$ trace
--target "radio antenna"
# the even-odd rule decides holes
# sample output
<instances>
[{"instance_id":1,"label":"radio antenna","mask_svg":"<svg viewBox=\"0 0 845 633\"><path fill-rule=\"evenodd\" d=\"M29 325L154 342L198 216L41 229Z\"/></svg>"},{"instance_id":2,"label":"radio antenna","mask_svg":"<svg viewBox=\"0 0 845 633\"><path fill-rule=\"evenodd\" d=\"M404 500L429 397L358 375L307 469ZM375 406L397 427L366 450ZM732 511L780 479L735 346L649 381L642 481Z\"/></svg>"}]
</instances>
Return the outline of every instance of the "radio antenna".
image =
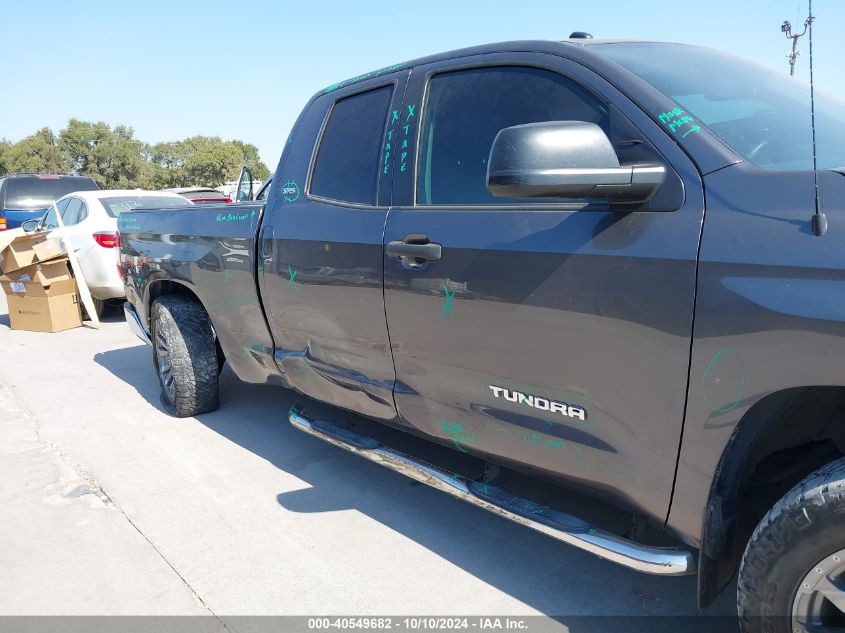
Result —
<instances>
[{"instance_id":1,"label":"radio antenna","mask_svg":"<svg viewBox=\"0 0 845 633\"><path fill-rule=\"evenodd\" d=\"M815 118L814 95L813 36L813 23L815 18L812 13L812 0L809 0L809 15L804 25L809 29L809 55L810 89L811 121L812 143L813 173L814 179L815 201L815 212L812 219L812 228L814 235L821 236L827 231L827 220L826 215L820 210L820 202L817 161L816 134Z\"/></svg>"}]
</instances>

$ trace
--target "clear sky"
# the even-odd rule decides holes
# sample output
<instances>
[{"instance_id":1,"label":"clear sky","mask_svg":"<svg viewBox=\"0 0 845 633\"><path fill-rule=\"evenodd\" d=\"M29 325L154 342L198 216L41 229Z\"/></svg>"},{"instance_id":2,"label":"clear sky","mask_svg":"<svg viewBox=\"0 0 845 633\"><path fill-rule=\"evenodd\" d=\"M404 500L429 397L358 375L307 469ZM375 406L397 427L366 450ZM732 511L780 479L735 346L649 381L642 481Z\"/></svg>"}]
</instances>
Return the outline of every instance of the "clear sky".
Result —
<instances>
[{"instance_id":1,"label":"clear sky","mask_svg":"<svg viewBox=\"0 0 845 633\"><path fill-rule=\"evenodd\" d=\"M732 51L787 74L786 52L790 44L779 31L782 20L790 20L799 30L807 13L807 0L704 0L681 2L650 0L493 0L489 1L433 0L417 3L375 0L225 1L139 0L133 1L3 0L1 39L5 57L0 86L0 136L15 141L46 125L58 132L70 117L133 126L137 137L148 142L175 140L198 134L240 139L256 145L264 161L274 170L291 125L312 93L332 83L378 68L433 53L489 42L523 39L563 39L576 29L601 37L630 37L701 44ZM816 88L845 97L845 74L838 65L845 56L845 0L814 0L814 47ZM810 49L806 37L800 41L797 75L806 80Z\"/></svg>"}]
</instances>

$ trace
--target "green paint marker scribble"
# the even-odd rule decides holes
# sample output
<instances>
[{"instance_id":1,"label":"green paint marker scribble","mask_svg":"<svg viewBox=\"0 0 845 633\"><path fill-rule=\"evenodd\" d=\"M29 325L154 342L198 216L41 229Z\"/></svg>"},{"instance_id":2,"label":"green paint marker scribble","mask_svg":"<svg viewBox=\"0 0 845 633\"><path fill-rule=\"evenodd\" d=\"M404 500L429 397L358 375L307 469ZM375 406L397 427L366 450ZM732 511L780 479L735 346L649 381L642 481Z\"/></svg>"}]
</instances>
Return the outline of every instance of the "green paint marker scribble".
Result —
<instances>
[{"instance_id":1,"label":"green paint marker scribble","mask_svg":"<svg viewBox=\"0 0 845 633\"><path fill-rule=\"evenodd\" d=\"M736 352L731 347L726 347L719 350L713 357L706 368L701 383L701 388L702 398L706 405L715 413L728 413L738 407L743 397L746 387L746 378L744 368ZM738 367L740 376L740 381L736 393L736 397L734 401L726 406L720 407L711 402L712 397L708 395L708 388L711 372L715 371L720 362L728 362L732 356L734 360L734 368ZM713 383L715 385L721 383L721 376L717 373L714 378Z\"/></svg>"},{"instance_id":2,"label":"green paint marker scribble","mask_svg":"<svg viewBox=\"0 0 845 633\"><path fill-rule=\"evenodd\" d=\"M445 302L440 314L440 318L444 316L448 313L450 313L452 317L456 316L455 309L453 305L453 300L455 295L454 291L450 293L449 289L446 285L442 285L445 295Z\"/></svg>"},{"instance_id":3,"label":"green paint marker scribble","mask_svg":"<svg viewBox=\"0 0 845 633\"><path fill-rule=\"evenodd\" d=\"M228 284L231 278L231 272L228 270L227 269L224 273L224 284Z\"/></svg>"},{"instance_id":4,"label":"green paint marker scribble","mask_svg":"<svg viewBox=\"0 0 845 633\"><path fill-rule=\"evenodd\" d=\"M289 275L288 286L292 286L296 290L299 288L295 279L298 273L298 272L289 265L288 268Z\"/></svg>"},{"instance_id":5,"label":"green paint marker scribble","mask_svg":"<svg viewBox=\"0 0 845 633\"><path fill-rule=\"evenodd\" d=\"M449 424L447 420L441 420L440 425L442 432L449 436L457 448L463 452L468 452L463 444L472 442L476 439L474 435L470 433L466 433L464 426L459 423Z\"/></svg>"},{"instance_id":6,"label":"green paint marker scribble","mask_svg":"<svg viewBox=\"0 0 845 633\"><path fill-rule=\"evenodd\" d=\"M416 105L414 104L408 104L407 107L408 113L407 111L406 121L408 121L415 116L415 109Z\"/></svg>"},{"instance_id":7,"label":"green paint marker scribble","mask_svg":"<svg viewBox=\"0 0 845 633\"><path fill-rule=\"evenodd\" d=\"M701 130L701 126L697 125L693 117L685 113L679 106L669 111L660 113L658 117L661 123L665 125L672 133L678 133L676 132L688 124L690 125L682 135L682 139L693 132L700 134Z\"/></svg>"}]
</instances>

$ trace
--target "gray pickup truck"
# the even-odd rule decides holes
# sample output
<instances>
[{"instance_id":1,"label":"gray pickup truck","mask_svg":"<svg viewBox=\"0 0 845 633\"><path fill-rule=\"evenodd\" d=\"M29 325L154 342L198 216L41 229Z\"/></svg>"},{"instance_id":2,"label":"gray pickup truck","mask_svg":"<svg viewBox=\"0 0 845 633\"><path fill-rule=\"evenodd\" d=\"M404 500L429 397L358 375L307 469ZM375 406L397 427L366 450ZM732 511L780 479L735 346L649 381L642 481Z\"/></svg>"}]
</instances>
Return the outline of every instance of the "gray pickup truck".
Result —
<instances>
[{"instance_id":1,"label":"gray pickup truck","mask_svg":"<svg viewBox=\"0 0 845 633\"><path fill-rule=\"evenodd\" d=\"M266 202L125 213L119 219L128 323L151 346L165 406L176 416L194 416L218 408L218 374L225 362L243 382L277 384L354 413L348 425L321 420L294 406L288 419L298 429L569 544L641 572L667 575L698 574L700 603L707 606L738 572L738 608L744 631L811 631L845 619L845 140L845 107L833 98L816 97L816 147L811 140L809 99L800 84L734 57L688 45L572 38L562 42L516 42L477 47L396 64L330 86L309 100L286 142ZM611 529L590 519L587 506L540 501L508 487L505 471L578 493L626 512L627 529ZM427 461L383 438L409 435L482 467L467 474ZM651 525L667 536L664 543L642 537Z\"/></svg>"}]
</instances>

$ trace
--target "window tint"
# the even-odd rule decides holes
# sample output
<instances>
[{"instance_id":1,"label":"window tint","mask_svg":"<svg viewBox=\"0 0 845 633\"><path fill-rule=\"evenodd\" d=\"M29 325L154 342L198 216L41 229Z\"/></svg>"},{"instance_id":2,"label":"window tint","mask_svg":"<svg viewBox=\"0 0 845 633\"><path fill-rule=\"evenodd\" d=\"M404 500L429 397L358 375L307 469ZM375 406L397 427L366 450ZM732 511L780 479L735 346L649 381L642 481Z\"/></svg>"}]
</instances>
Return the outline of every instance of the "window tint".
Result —
<instances>
[{"instance_id":1,"label":"window tint","mask_svg":"<svg viewBox=\"0 0 845 633\"><path fill-rule=\"evenodd\" d=\"M392 87L385 87L339 100L334 106L321 141L312 176L311 193L318 196L349 202L375 205L377 198L378 169L388 110L392 95Z\"/></svg>"},{"instance_id":2,"label":"window tint","mask_svg":"<svg viewBox=\"0 0 845 633\"><path fill-rule=\"evenodd\" d=\"M8 178L6 182L5 199L5 208L12 209L47 209L54 201L71 192L95 190L99 187L88 177L76 177L43 175L41 176L19 176Z\"/></svg>"},{"instance_id":3,"label":"window tint","mask_svg":"<svg viewBox=\"0 0 845 633\"><path fill-rule=\"evenodd\" d=\"M83 206L82 200L78 198L71 198L66 208L61 214L62 222L66 225L73 225L79 222L79 216Z\"/></svg>"},{"instance_id":4,"label":"window tint","mask_svg":"<svg viewBox=\"0 0 845 633\"><path fill-rule=\"evenodd\" d=\"M591 94L574 82L548 70L526 67L487 67L443 73L432 78L429 84L420 148L417 188L417 204L441 204L472 205L513 204L514 200L491 197L486 188L487 161L494 140L499 131L510 126L547 121L583 121L598 124L607 133L610 127L607 107ZM524 201L534 203L544 201L537 198Z\"/></svg>"}]
</instances>

